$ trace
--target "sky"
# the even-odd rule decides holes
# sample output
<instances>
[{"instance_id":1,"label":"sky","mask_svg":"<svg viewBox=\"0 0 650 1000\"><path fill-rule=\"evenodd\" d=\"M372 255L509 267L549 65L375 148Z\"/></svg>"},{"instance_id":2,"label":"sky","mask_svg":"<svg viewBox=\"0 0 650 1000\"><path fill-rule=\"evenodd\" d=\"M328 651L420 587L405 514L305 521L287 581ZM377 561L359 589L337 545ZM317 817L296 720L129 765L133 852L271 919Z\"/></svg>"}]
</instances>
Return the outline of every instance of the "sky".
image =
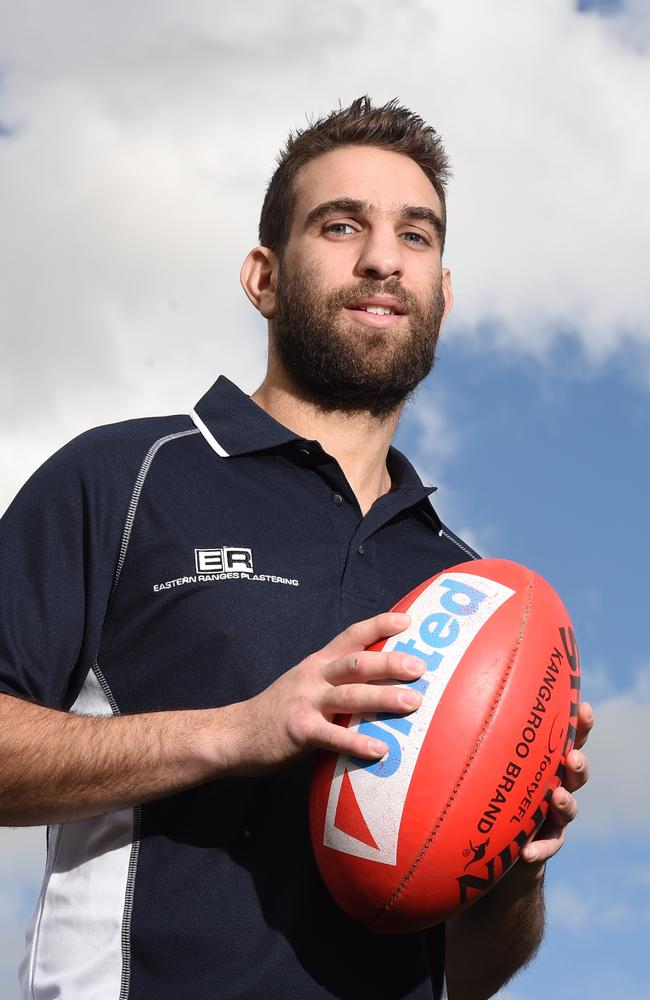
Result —
<instances>
[{"instance_id":1,"label":"sky","mask_svg":"<svg viewBox=\"0 0 650 1000\"><path fill-rule=\"evenodd\" d=\"M404 413L396 441L436 490L435 504L444 520L485 555L515 559L541 572L556 587L571 612L582 651L584 696L594 704L597 725L588 748L594 777L580 795L580 814L547 874L547 936L538 957L500 995L506 1000L648 998L646 955L650 926L648 840L650 825L645 734L650 727L650 654L646 643L650 410L650 201L646 195L650 157L650 9L644 1L534 0L376 1L340 0L312 6L296 0L236 4L62 0L56 5L0 0L0 507L4 508L31 472L65 441L91 426L144 414L188 411L221 371L251 392L264 371L265 329L239 289L239 267L255 240L263 192L288 131L366 92L378 103L396 96L441 131L452 163L446 264L452 271L456 303L444 331L437 367ZM0 996L16 1000L15 967L41 876L44 836L41 829L0 832Z\"/></svg>"}]
</instances>

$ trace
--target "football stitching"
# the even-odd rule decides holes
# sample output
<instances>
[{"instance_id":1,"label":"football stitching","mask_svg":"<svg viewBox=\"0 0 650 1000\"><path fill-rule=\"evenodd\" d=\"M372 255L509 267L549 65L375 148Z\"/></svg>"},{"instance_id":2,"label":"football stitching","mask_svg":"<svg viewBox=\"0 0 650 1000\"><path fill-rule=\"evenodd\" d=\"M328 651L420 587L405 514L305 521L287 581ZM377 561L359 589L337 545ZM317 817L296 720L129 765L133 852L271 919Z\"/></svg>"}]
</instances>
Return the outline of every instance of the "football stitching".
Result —
<instances>
[{"instance_id":1,"label":"football stitching","mask_svg":"<svg viewBox=\"0 0 650 1000\"><path fill-rule=\"evenodd\" d=\"M382 913L389 911L414 875L419 864L425 856L450 808L468 772L492 720L517 656L523 638L532 600L533 586L533 576L528 581L527 601L523 614L520 629L512 650L508 666L473 749L449 797L432 830L410 868L384 905L382 910L369 922L368 927L381 917Z\"/></svg>"}]
</instances>

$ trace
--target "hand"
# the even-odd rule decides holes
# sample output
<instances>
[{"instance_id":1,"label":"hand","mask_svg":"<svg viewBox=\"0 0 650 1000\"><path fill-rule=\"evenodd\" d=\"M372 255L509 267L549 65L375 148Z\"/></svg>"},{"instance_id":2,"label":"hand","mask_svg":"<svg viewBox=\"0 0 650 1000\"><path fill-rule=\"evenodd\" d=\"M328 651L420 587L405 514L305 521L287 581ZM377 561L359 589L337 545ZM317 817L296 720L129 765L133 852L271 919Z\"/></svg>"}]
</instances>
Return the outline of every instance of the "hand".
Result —
<instances>
[{"instance_id":1,"label":"hand","mask_svg":"<svg viewBox=\"0 0 650 1000\"><path fill-rule=\"evenodd\" d=\"M567 755L565 782L554 790L546 820L535 838L522 852L522 857L525 861L536 863L539 867L541 876L546 861L558 852L564 843L566 827L575 817L579 808L572 793L582 787L589 778L589 770L587 758L581 751L588 738L593 725L593 713L590 703L581 703L579 711L577 732L574 749Z\"/></svg>"},{"instance_id":2,"label":"hand","mask_svg":"<svg viewBox=\"0 0 650 1000\"><path fill-rule=\"evenodd\" d=\"M321 650L312 654L281 676L263 692L248 701L232 707L238 711L240 734L237 744L237 759L231 762L232 771L239 774L260 774L287 764L312 749L325 749L371 760L380 759L387 751L387 745L334 723L334 716L381 712L402 715L412 712L421 704L421 695L414 689L385 684L391 679L403 685L415 680L423 674L426 665L419 659L405 653L366 651L367 646L404 630L410 622L409 615L391 612L354 624L337 636Z\"/></svg>"}]
</instances>

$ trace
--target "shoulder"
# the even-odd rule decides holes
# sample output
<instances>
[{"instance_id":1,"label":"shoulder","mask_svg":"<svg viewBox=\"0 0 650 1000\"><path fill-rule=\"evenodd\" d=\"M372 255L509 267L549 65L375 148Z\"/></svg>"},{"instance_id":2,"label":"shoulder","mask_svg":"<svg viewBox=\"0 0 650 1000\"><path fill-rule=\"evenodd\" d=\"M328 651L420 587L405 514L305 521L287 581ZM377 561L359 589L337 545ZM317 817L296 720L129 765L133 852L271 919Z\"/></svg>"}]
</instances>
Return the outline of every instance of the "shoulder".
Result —
<instances>
[{"instance_id":1,"label":"shoulder","mask_svg":"<svg viewBox=\"0 0 650 1000\"><path fill-rule=\"evenodd\" d=\"M132 419L87 430L68 442L44 462L26 482L7 511L5 518L14 514L24 516L41 510L45 506L60 513L66 510L71 514L100 508L122 514L123 508L144 465L165 442L192 434L195 428L188 415L170 416Z\"/></svg>"},{"instance_id":2,"label":"shoulder","mask_svg":"<svg viewBox=\"0 0 650 1000\"><path fill-rule=\"evenodd\" d=\"M142 462L151 449L159 447L167 441L193 433L197 430L188 415L176 415L160 417L138 418L101 426L86 431L70 441L49 460L49 464L71 467L82 471L87 469L97 472L107 465L113 474L118 471L115 461L131 463Z\"/></svg>"},{"instance_id":3,"label":"shoulder","mask_svg":"<svg viewBox=\"0 0 650 1000\"><path fill-rule=\"evenodd\" d=\"M193 433L195 429L190 417L186 415L138 418L96 427L81 433L52 455L37 471L36 475L60 477L71 476L76 480L94 476L109 476L113 481L128 477L141 466L150 451L159 447L167 441Z\"/></svg>"}]
</instances>

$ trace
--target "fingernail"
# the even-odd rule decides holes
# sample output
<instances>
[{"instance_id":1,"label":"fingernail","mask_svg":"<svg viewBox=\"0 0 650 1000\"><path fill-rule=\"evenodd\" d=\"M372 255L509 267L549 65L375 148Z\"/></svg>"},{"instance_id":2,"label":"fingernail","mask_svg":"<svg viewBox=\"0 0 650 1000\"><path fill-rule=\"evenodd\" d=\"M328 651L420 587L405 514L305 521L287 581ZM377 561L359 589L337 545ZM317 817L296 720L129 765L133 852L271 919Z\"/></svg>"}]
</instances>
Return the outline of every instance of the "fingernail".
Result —
<instances>
[{"instance_id":1,"label":"fingernail","mask_svg":"<svg viewBox=\"0 0 650 1000\"><path fill-rule=\"evenodd\" d=\"M524 852L525 858L530 861L534 861L537 857L538 853L536 848L532 846L527 846Z\"/></svg>"},{"instance_id":2,"label":"fingernail","mask_svg":"<svg viewBox=\"0 0 650 1000\"><path fill-rule=\"evenodd\" d=\"M387 748L385 744L379 741L375 740L370 740L370 750L378 757L382 757L387 753Z\"/></svg>"},{"instance_id":3,"label":"fingernail","mask_svg":"<svg viewBox=\"0 0 650 1000\"><path fill-rule=\"evenodd\" d=\"M411 690L403 690L399 697L400 702L405 706L409 708L416 708L422 703L422 697L419 692Z\"/></svg>"},{"instance_id":4,"label":"fingernail","mask_svg":"<svg viewBox=\"0 0 650 1000\"><path fill-rule=\"evenodd\" d=\"M411 618L407 613L397 612L393 612L392 616L396 623L396 624L409 625Z\"/></svg>"},{"instance_id":5,"label":"fingernail","mask_svg":"<svg viewBox=\"0 0 650 1000\"><path fill-rule=\"evenodd\" d=\"M405 666L408 671L412 673L417 673L418 675L422 673L424 666L424 664L422 660L416 657L409 656L405 660Z\"/></svg>"},{"instance_id":6,"label":"fingernail","mask_svg":"<svg viewBox=\"0 0 650 1000\"><path fill-rule=\"evenodd\" d=\"M584 765L584 761L582 757L581 757L575 762L574 766L574 770L579 771L583 769Z\"/></svg>"},{"instance_id":7,"label":"fingernail","mask_svg":"<svg viewBox=\"0 0 650 1000\"><path fill-rule=\"evenodd\" d=\"M564 789L558 797L559 805L564 806L568 804L569 800L569 795Z\"/></svg>"}]
</instances>

